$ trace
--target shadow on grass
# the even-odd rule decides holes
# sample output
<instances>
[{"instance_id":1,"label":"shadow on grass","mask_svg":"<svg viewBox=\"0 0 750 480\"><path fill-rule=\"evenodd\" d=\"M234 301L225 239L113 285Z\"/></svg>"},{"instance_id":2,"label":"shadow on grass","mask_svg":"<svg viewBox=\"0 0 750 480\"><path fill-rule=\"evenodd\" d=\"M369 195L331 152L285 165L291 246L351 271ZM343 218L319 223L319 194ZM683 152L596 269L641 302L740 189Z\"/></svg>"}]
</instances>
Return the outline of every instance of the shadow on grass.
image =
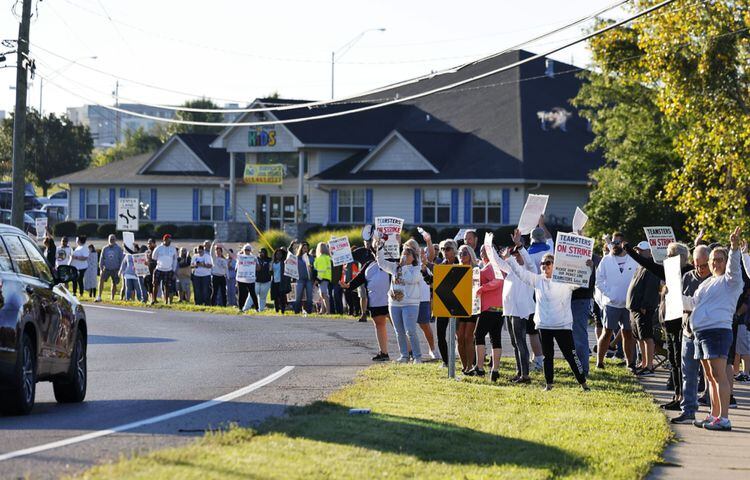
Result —
<instances>
[{"instance_id":1,"label":"shadow on grass","mask_svg":"<svg viewBox=\"0 0 750 480\"><path fill-rule=\"evenodd\" d=\"M569 474L586 468L588 463L584 459L559 448L530 441L496 435L444 423L414 418L380 414L350 415L347 408L328 402L317 402L312 405L291 411L291 417L271 421L260 427L258 433L280 433L292 438L301 438L324 442L364 448L384 452L412 456L426 462L441 462L449 464L485 466L496 465L512 465L524 468L547 469L558 475Z\"/></svg>"}]
</instances>

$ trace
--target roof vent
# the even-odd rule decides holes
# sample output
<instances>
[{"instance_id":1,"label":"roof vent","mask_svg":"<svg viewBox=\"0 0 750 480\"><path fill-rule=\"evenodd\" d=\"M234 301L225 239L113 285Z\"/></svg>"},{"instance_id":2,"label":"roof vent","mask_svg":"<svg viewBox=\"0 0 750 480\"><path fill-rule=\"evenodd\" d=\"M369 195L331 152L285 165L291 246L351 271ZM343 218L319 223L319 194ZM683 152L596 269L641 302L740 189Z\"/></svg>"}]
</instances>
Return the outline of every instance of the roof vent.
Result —
<instances>
[{"instance_id":1,"label":"roof vent","mask_svg":"<svg viewBox=\"0 0 750 480\"><path fill-rule=\"evenodd\" d=\"M428 123L431 119L431 116L428 114L426 114L425 119Z\"/></svg>"},{"instance_id":2,"label":"roof vent","mask_svg":"<svg viewBox=\"0 0 750 480\"><path fill-rule=\"evenodd\" d=\"M545 75L550 78L554 78L555 74L554 69L554 60L550 59L546 59L545 64Z\"/></svg>"}]
</instances>

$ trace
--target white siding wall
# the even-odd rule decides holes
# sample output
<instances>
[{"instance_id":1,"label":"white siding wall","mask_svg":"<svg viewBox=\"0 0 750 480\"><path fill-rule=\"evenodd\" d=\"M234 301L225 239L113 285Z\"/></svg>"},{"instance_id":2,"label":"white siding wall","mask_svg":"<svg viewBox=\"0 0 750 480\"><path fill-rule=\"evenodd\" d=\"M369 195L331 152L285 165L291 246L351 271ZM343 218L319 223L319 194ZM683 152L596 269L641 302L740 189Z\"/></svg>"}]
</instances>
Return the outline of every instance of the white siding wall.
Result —
<instances>
[{"instance_id":1,"label":"white siding wall","mask_svg":"<svg viewBox=\"0 0 750 480\"><path fill-rule=\"evenodd\" d=\"M153 222L158 223L188 223L193 221L193 187L188 186L182 187L159 187L157 193L157 219Z\"/></svg>"},{"instance_id":2,"label":"white siding wall","mask_svg":"<svg viewBox=\"0 0 750 480\"><path fill-rule=\"evenodd\" d=\"M312 176L317 174L327 169L348 158L357 152L356 150L316 150L308 153L308 174Z\"/></svg>"},{"instance_id":3,"label":"white siding wall","mask_svg":"<svg viewBox=\"0 0 750 480\"><path fill-rule=\"evenodd\" d=\"M398 137L393 137L390 141L377 152L362 168L363 171L422 170L432 170L422 157L415 152L415 150Z\"/></svg>"},{"instance_id":4,"label":"white siding wall","mask_svg":"<svg viewBox=\"0 0 750 480\"><path fill-rule=\"evenodd\" d=\"M154 172L173 172L177 171L188 172L209 172L207 166L201 161L186 147L179 141L175 140L161 155L158 160L149 167L147 171Z\"/></svg>"},{"instance_id":5,"label":"white siding wall","mask_svg":"<svg viewBox=\"0 0 750 480\"><path fill-rule=\"evenodd\" d=\"M74 186L70 185L69 202L69 219L73 221L80 220L80 197L79 192L80 186Z\"/></svg>"}]
</instances>

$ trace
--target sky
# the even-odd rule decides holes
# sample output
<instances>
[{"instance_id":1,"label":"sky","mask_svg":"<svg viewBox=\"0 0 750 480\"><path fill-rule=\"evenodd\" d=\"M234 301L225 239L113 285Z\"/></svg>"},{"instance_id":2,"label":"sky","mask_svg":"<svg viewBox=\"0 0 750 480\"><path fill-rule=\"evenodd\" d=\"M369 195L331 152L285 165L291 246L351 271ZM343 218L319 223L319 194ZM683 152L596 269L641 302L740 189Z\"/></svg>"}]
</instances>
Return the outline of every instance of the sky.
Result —
<instances>
[{"instance_id":1,"label":"sky","mask_svg":"<svg viewBox=\"0 0 750 480\"><path fill-rule=\"evenodd\" d=\"M220 105L235 103L244 104L275 92L284 98L327 99L331 97L331 53L335 51L335 95L341 97L460 64L520 43L612 4L616 0L505 0L460 2L441 0L335 0L213 1L181 0L34 0L30 52L44 81L41 106L44 112L64 113L66 108L96 103L113 105L115 83L119 81L120 102L178 105L187 100L206 96ZM591 27L591 21L524 47L538 54L582 35L583 29ZM12 111L14 103L15 68L1 68L0 73L0 110ZM0 8L0 27L3 39L17 38L19 18L12 13L15 0L6 0ZM585 67L591 59L583 43L551 56L561 61ZM40 109L40 75L30 83L28 102L33 108ZM15 55L7 55L6 65L15 64ZM620 18L623 10L613 10L610 17ZM20 0L16 8L20 16Z\"/></svg>"}]
</instances>

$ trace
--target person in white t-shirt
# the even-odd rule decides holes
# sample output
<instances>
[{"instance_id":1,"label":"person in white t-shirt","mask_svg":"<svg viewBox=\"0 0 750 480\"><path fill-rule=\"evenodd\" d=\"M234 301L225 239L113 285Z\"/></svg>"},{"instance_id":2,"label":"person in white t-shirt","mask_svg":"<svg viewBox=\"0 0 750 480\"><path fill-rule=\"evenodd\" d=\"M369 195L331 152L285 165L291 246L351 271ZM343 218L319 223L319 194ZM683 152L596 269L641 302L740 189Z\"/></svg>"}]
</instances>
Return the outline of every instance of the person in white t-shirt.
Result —
<instances>
[{"instance_id":1,"label":"person in white t-shirt","mask_svg":"<svg viewBox=\"0 0 750 480\"><path fill-rule=\"evenodd\" d=\"M211 255L206 251L204 245L199 245L191 261L191 266L194 268L192 277L193 281L194 299L196 305L209 305L211 292L211 273L213 264Z\"/></svg>"},{"instance_id":2,"label":"person in white t-shirt","mask_svg":"<svg viewBox=\"0 0 750 480\"><path fill-rule=\"evenodd\" d=\"M151 304L156 303L159 285L161 281L166 304L172 304L172 290L175 268L177 264L177 251L175 247L171 245L171 235L164 234L162 244L155 248L152 254L152 260L156 262L156 267L153 275L152 298Z\"/></svg>"},{"instance_id":3,"label":"person in white t-shirt","mask_svg":"<svg viewBox=\"0 0 750 480\"><path fill-rule=\"evenodd\" d=\"M63 236L61 239L61 245L56 251L55 266L54 264L55 269L61 265L70 265L70 258L72 254L72 249L69 245L68 237Z\"/></svg>"},{"instance_id":4,"label":"person in white t-shirt","mask_svg":"<svg viewBox=\"0 0 750 480\"><path fill-rule=\"evenodd\" d=\"M86 244L87 237L83 236L78 236L76 242L77 246L71 255L69 265L77 269L78 273L76 279L73 284L73 290L74 296L78 292L83 296L84 290L83 279L88 266L89 250Z\"/></svg>"}]
</instances>

